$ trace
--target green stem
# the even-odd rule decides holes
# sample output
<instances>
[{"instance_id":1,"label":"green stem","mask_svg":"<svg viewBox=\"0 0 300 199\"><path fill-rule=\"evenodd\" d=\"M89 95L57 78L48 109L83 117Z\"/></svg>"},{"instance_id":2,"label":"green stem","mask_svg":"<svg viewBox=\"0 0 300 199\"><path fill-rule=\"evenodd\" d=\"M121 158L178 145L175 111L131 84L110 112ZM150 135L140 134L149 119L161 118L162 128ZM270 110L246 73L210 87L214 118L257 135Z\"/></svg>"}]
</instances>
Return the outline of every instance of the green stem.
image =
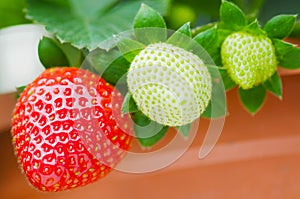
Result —
<instances>
[{"instance_id":1,"label":"green stem","mask_svg":"<svg viewBox=\"0 0 300 199\"><path fill-rule=\"evenodd\" d=\"M198 26L196 27L191 30L192 37L193 37L200 33L201 32L202 32L216 25L218 22L211 22L213 23L204 24L206 25Z\"/></svg>"}]
</instances>

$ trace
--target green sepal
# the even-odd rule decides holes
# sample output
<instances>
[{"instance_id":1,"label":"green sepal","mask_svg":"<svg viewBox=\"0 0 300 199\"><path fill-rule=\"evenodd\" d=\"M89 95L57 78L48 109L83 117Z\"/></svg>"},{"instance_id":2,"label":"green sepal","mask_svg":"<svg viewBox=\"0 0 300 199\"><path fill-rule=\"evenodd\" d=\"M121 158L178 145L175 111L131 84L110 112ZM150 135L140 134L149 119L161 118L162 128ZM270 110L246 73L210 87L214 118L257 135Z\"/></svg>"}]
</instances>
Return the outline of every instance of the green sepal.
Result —
<instances>
[{"instance_id":1,"label":"green sepal","mask_svg":"<svg viewBox=\"0 0 300 199\"><path fill-rule=\"evenodd\" d=\"M102 79L103 77L105 80L113 85L120 84L126 84L126 78L125 74L127 73L130 66L130 63L123 57L119 57L111 63L107 69L106 67L106 69L102 75Z\"/></svg>"},{"instance_id":2,"label":"green sepal","mask_svg":"<svg viewBox=\"0 0 300 199\"><path fill-rule=\"evenodd\" d=\"M247 26L246 25L245 31L254 35L265 35L266 33L262 30L260 25L259 24L257 19L256 19L252 22Z\"/></svg>"},{"instance_id":3,"label":"green sepal","mask_svg":"<svg viewBox=\"0 0 300 199\"><path fill-rule=\"evenodd\" d=\"M174 33L173 32L172 36L166 41L169 42L176 39L176 37L177 33L185 35L189 37L191 37L191 33L190 22L188 22L183 25Z\"/></svg>"},{"instance_id":4,"label":"green sepal","mask_svg":"<svg viewBox=\"0 0 300 199\"><path fill-rule=\"evenodd\" d=\"M189 44L188 39L189 41L191 37L191 33L190 24L189 22L182 26L175 32L170 36L166 42L167 43L172 44L178 47L180 47L184 49L188 50L189 46Z\"/></svg>"},{"instance_id":5,"label":"green sepal","mask_svg":"<svg viewBox=\"0 0 300 199\"><path fill-rule=\"evenodd\" d=\"M269 91L280 99L282 99L282 83L281 79L278 74L277 72L275 73L273 74L275 75L273 75L263 83L264 87Z\"/></svg>"},{"instance_id":6,"label":"green sepal","mask_svg":"<svg viewBox=\"0 0 300 199\"><path fill-rule=\"evenodd\" d=\"M220 44L221 45L228 36L234 32L234 31L229 30L225 29L221 28L223 27L217 26L218 37L218 41Z\"/></svg>"},{"instance_id":7,"label":"green sepal","mask_svg":"<svg viewBox=\"0 0 300 199\"><path fill-rule=\"evenodd\" d=\"M137 137L140 144L145 147L150 147L152 146L161 140L165 135L169 127L157 123L151 120L147 117L140 111L132 113L132 118L135 124L134 125L134 129L136 137Z\"/></svg>"},{"instance_id":8,"label":"green sepal","mask_svg":"<svg viewBox=\"0 0 300 199\"><path fill-rule=\"evenodd\" d=\"M200 33L193 38L197 43L201 45L204 49L211 52L212 51L218 46L217 37L216 31L214 29L210 29Z\"/></svg>"},{"instance_id":9,"label":"green sepal","mask_svg":"<svg viewBox=\"0 0 300 199\"><path fill-rule=\"evenodd\" d=\"M231 30L223 29L218 27L217 31L218 35L218 39L219 45L218 49L216 50L216 54L214 54L214 58L213 56L214 61L217 66L222 66L222 62L221 51L222 45L225 40L229 35L233 33Z\"/></svg>"},{"instance_id":10,"label":"green sepal","mask_svg":"<svg viewBox=\"0 0 300 199\"><path fill-rule=\"evenodd\" d=\"M216 26L211 28L196 35L193 39L198 43L205 49L209 52L211 52L215 50L219 45L217 32L217 28Z\"/></svg>"},{"instance_id":11,"label":"green sepal","mask_svg":"<svg viewBox=\"0 0 300 199\"><path fill-rule=\"evenodd\" d=\"M221 74L225 90L227 91L235 87L236 85L236 84L230 77L226 69L225 69L221 67L219 69L220 74Z\"/></svg>"},{"instance_id":12,"label":"green sepal","mask_svg":"<svg viewBox=\"0 0 300 199\"><path fill-rule=\"evenodd\" d=\"M224 0L221 5L220 12L220 17L224 27L228 29L235 30L240 30L247 25L247 20L245 15L243 12L239 7L232 3Z\"/></svg>"},{"instance_id":13,"label":"green sepal","mask_svg":"<svg viewBox=\"0 0 300 199\"><path fill-rule=\"evenodd\" d=\"M85 48L84 48L80 50L77 48L73 46L69 43L63 43L61 46L61 48L65 54L68 60L69 64L70 65L68 66L81 67L82 64L85 58L84 53L85 51L89 51Z\"/></svg>"},{"instance_id":14,"label":"green sepal","mask_svg":"<svg viewBox=\"0 0 300 199\"><path fill-rule=\"evenodd\" d=\"M297 22L296 20L293 30L289 36L290 37L300 37L300 21L298 20Z\"/></svg>"},{"instance_id":15,"label":"green sepal","mask_svg":"<svg viewBox=\"0 0 300 199\"><path fill-rule=\"evenodd\" d=\"M150 137L143 137L145 138L139 137L141 131L137 131L135 127L136 135L138 138L139 143L143 146L146 147L151 147L160 141L165 136L167 131L169 127L167 126L163 126L161 130L154 135ZM147 134L147 131L142 131L142 134Z\"/></svg>"},{"instance_id":16,"label":"green sepal","mask_svg":"<svg viewBox=\"0 0 300 199\"><path fill-rule=\"evenodd\" d=\"M27 86L19 86L21 87L17 87L16 90L15 98L18 100L19 99L21 94L25 89Z\"/></svg>"},{"instance_id":17,"label":"green sepal","mask_svg":"<svg viewBox=\"0 0 300 199\"><path fill-rule=\"evenodd\" d=\"M146 4L142 4L134 20L134 32L137 39L139 41L145 44L157 43L158 42L163 42L165 41L167 37L167 33L166 24L162 16L158 12L147 5Z\"/></svg>"},{"instance_id":18,"label":"green sepal","mask_svg":"<svg viewBox=\"0 0 300 199\"><path fill-rule=\"evenodd\" d=\"M61 48L59 43L53 39L47 37L43 37L40 41L38 45L38 53L40 61L46 69L49 68L59 66L69 66L69 63L67 58L65 54Z\"/></svg>"},{"instance_id":19,"label":"green sepal","mask_svg":"<svg viewBox=\"0 0 300 199\"><path fill-rule=\"evenodd\" d=\"M226 101L226 96L225 89L220 72L219 71L219 67L213 66L209 66L207 67L210 73L212 81L212 90L211 99L208 105L205 110L202 114L201 116L207 118L217 118L225 116L227 112Z\"/></svg>"},{"instance_id":20,"label":"green sepal","mask_svg":"<svg viewBox=\"0 0 300 199\"><path fill-rule=\"evenodd\" d=\"M239 97L245 109L249 112L254 115L256 113L257 113L262 106L265 100L266 96L266 89L261 85L245 90L241 88L239 88L238 93L239 93Z\"/></svg>"},{"instance_id":21,"label":"green sepal","mask_svg":"<svg viewBox=\"0 0 300 199\"><path fill-rule=\"evenodd\" d=\"M191 124L187 124L185 125L176 127L176 128L183 137L186 138L188 137L190 132L191 126Z\"/></svg>"},{"instance_id":22,"label":"green sepal","mask_svg":"<svg viewBox=\"0 0 300 199\"><path fill-rule=\"evenodd\" d=\"M143 127L148 125L150 124L152 120L150 119L146 116L140 111L136 112L135 111L132 115L132 118L136 126L137 125Z\"/></svg>"},{"instance_id":23,"label":"green sepal","mask_svg":"<svg viewBox=\"0 0 300 199\"><path fill-rule=\"evenodd\" d=\"M166 28L166 24L163 18L160 14L160 13L155 10L149 6L145 4L142 4L134 19L134 28L146 28L151 27Z\"/></svg>"},{"instance_id":24,"label":"green sepal","mask_svg":"<svg viewBox=\"0 0 300 199\"><path fill-rule=\"evenodd\" d=\"M130 63L122 56L121 52L115 49L113 49L109 51L108 51L100 49L94 51L88 56L87 56L86 60L91 66L96 72L99 75L108 82L113 85L120 84L126 84L126 75L130 66Z\"/></svg>"},{"instance_id":25,"label":"green sepal","mask_svg":"<svg viewBox=\"0 0 300 199\"><path fill-rule=\"evenodd\" d=\"M212 28L211 28L196 35L193 39L205 49L209 54L213 60L216 65L221 65L221 58L220 54L221 48L221 42L219 42L218 31L217 27L216 26Z\"/></svg>"},{"instance_id":26,"label":"green sepal","mask_svg":"<svg viewBox=\"0 0 300 199\"><path fill-rule=\"evenodd\" d=\"M298 48L294 45L283 41L278 39L274 39L272 40L275 47L275 48L277 59L279 62L279 66L280 66L287 69L296 69L300 68L300 48Z\"/></svg>"},{"instance_id":27,"label":"green sepal","mask_svg":"<svg viewBox=\"0 0 300 199\"><path fill-rule=\"evenodd\" d=\"M124 38L120 40L117 45L120 51L123 55L126 60L130 62L132 62L137 54L139 54L140 51L145 48L145 45L135 40L130 39L126 38Z\"/></svg>"},{"instance_id":28,"label":"green sepal","mask_svg":"<svg viewBox=\"0 0 300 199\"><path fill-rule=\"evenodd\" d=\"M131 93L129 92L128 91L124 98L123 104L122 105L122 109L121 109L123 114L127 113L131 113L139 111L139 109L133 98Z\"/></svg>"},{"instance_id":29,"label":"green sepal","mask_svg":"<svg viewBox=\"0 0 300 199\"><path fill-rule=\"evenodd\" d=\"M288 37L293 30L297 16L295 15L279 15L272 18L268 21L264 27L264 31L268 34L269 37L274 38L282 39Z\"/></svg>"},{"instance_id":30,"label":"green sepal","mask_svg":"<svg viewBox=\"0 0 300 199\"><path fill-rule=\"evenodd\" d=\"M212 106L212 101L210 101L204 112L203 112L201 116L204 118L211 119L219 118L222 117L226 116L226 102L222 100L218 100L214 102Z\"/></svg>"}]
</instances>

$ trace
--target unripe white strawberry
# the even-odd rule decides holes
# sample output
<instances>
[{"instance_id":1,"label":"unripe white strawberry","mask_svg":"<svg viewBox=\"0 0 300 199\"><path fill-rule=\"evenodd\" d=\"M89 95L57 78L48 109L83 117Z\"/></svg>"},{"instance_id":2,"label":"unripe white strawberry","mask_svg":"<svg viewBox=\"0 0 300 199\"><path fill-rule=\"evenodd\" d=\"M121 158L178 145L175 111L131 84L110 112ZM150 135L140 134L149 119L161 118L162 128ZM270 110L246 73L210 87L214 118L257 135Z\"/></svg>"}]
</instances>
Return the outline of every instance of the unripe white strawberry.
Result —
<instances>
[{"instance_id":1,"label":"unripe white strawberry","mask_svg":"<svg viewBox=\"0 0 300 199\"><path fill-rule=\"evenodd\" d=\"M152 120L164 125L173 126L181 126L192 122L200 116L206 108L210 100L212 90L211 77L207 68L201 59L194 54L181 48L165 43L156 43L149 45L138 54L131 63L127 79L129 90L141 111Z\"/></svg>"},{"instance_id":2,"label":"unripe white strawberry","mask_svg":"<svg viewBox=\"0 0 300 199\"><path fill-rule=\"evenodd\" d=\"M237 32L228 36L222 44L221 53L223 66L227 69L230 76L234 82L244 89L249 89L265 81L269 78L275 73L277 65L276 57L275 53L275 49L270 39L263 35L253 35L249 33L245 32Z\"/></svg>"}]
</instances>

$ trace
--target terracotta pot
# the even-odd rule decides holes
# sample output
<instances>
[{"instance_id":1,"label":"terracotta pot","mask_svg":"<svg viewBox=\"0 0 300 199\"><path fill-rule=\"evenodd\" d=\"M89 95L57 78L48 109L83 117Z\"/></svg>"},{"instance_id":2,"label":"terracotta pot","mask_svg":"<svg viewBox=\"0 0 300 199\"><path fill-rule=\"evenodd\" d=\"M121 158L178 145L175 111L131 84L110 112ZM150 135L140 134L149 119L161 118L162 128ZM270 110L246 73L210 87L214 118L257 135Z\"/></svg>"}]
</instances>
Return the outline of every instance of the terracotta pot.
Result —
<instances>
[{"instance_id":1,"label":"terracotta pot","mask_svg":"<svg viewBox=\"0 0 300 199\"><path fill-rule=\"evenodd\" d=\"M62 198L67 199L92 198L173 198L177 199L187 198L191 199L206 198L218 199L231 198L252 198L261 199L270 198L274 199L285 198L300 198L300 146L299 112L300 86L300 74L287 75L283 70L283 100L280 100L269 94L263 107L257 115L252 116L243 109L237 97L236 89L231 90L227 95L229 114L225 121L225 125L220 138L217 144L209 155L203 159L198 158L199 149L210 122L209 120L201 120L197 134L192 144L182 157L169 166L161 170L144 174L134 174L115 171L102 180L82 188L66 192L45 194L31 188L20 171L13 153L10 134L7 130L0 135L0 177L0 198L8 198L17 199L22 198L39 199ZM175 130L170 130L167 137L153 150L160 148L174 138ZM6 104L13 103L13 97L9 95ZM161 154L162 156L171 154L177 151L171 150ZM4 107L2 101L0 111ZM136 162L142 165L144 162ZM11 111L5 110L6 113Z\"/></svg>"}]
</instances>

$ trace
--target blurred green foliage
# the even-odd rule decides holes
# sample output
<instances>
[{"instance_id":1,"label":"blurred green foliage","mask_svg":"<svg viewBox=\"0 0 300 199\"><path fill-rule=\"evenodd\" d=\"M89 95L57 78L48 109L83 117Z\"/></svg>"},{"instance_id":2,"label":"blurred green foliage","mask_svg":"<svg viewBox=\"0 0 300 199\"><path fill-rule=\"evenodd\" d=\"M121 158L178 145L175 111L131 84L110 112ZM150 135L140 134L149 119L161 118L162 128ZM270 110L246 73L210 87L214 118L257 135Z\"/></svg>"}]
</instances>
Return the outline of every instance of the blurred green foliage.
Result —
<instances>
[{"instance_id":1,"label":"blurred green foliage","mask_svg":"<svg viewBox=\"0 0 300 199\"><path fill-rule=\"evenodd\" d=\"M191 20L186 16L194 15L196 16L192 22L192 25L195 26L203 25L212 22L217 21L219 18L219 9L221 4L221 0L196 0L198 1L192 0L173 0L173 3L168 16L167 15L167 20L171 26L171 28L172 28L176 29L180 25L172 20L177 20L173 16L172 10L175 8L176 10L178 6L187 7L188 7L190 13L188 13L188 9L186 9L186 13L178 13L178 18L181 18L181 21L185 22L189 20ZM246 14L251 15L256 15L263 4L265 0L230 0L242 9Z\"/></svg>"},{"instance_id":2,"label":"blurred green foliage","mask_svg":"<svg viewBox=\"0 0 300 199\"><path fill-rule=\"evenodd\" d=\"M192 28L193 27L202 25L219 20L219 8L222 0L173 0L173 3L171 4L171 8L169 8L169 13L166 17L168 23L170 28L175 29L187 21L191 21ZM237 5L250 17L258 17L259 21L263 24L269 19L274 16L280 14L300 14L300 0L284 0L286 1L278 0L230 0ZM181 12L175 13L179 6L182 6ZM298 15L298 21L300 18ZM178 15L175 17L173 16Z\"/></svg>"},{"instance_id":3,"label":"blurred green foliage","mask_svg":"<svg viewBox=\"0 0 300 199\"><path fill-rule=\"evenodd\" d=\"M168 14L166 16L166 20L170 29L177 29L186 22L191 21L191 26L193 27L202 25L219 20L219 8L222 0L172 0L171 6L170 6ZM236 4L247 14L251 16L257 15L261 23L263 24L274 15L283 14L300 14L300 0L232 0L231 1ZM25 3L25 0L0 0L0 28L18 24L29 23L29 21L25 19L23 11ZM300 35L300 23L298 22L297 31L294 34ZM299 22L300 17L298 15L298 20ZM67 0L61 0L63 2Z\"/></svg>"},{"instance_id":4,"label":"blurred green foliage","mask_svg":"<svg viewBox=\"0 0 300 199\"><path fill-rule=\"evenodd\" d=\"M260 13L259 14L259 18L262 22L266 22L270 17L280 14L296 14L300 15L300 1L298 0L284 0L286 1L280 0L266 0L265 3L261 9ZM298 16L298 20L300 20L300 16Z\"/></svg>"},{"instance_id":5,"label":"blurred green foliage","mask_svg":"<svg viewBox=\"0 0 300 199\"><path fill-rule=\"evenodd\" d=\"M24 4L24 0L0 0L0 28L3 28L9 26L20 24L29 23L29 21L25 19L23 11L25 3Z\"/></svg>"}]
</instances>

